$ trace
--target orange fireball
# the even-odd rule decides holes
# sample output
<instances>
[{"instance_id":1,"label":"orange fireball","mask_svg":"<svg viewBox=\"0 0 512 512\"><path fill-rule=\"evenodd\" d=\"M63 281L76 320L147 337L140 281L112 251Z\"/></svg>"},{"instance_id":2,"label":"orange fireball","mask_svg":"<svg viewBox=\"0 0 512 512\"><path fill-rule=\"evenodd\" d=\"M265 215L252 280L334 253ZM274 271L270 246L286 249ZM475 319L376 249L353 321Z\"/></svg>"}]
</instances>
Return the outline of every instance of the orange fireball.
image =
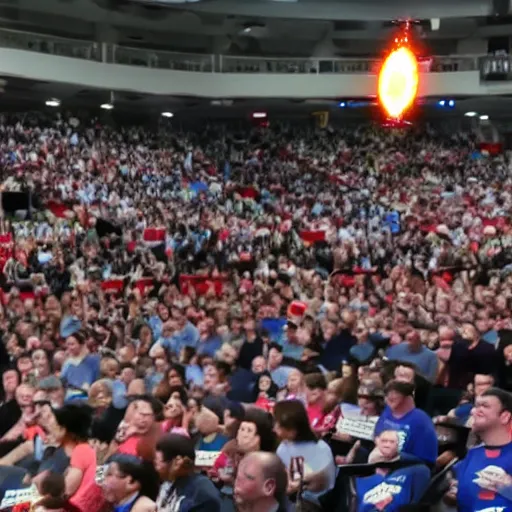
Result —
<instances>
[{"instance_id":1,"label":"orange fireball","mask_svg":"<svg viewBox=\"0 0 512 512\"><path fill-rule=\"evenodd\" d=\"M412 51L405 47L402 47L389 54L384 63L379 74L378 83L378 95L381 104L389 116L393 118L400 118L405 111L410 107L416 97L418 88L419 76L417 60Z\"/></svg>"}]
</instances>

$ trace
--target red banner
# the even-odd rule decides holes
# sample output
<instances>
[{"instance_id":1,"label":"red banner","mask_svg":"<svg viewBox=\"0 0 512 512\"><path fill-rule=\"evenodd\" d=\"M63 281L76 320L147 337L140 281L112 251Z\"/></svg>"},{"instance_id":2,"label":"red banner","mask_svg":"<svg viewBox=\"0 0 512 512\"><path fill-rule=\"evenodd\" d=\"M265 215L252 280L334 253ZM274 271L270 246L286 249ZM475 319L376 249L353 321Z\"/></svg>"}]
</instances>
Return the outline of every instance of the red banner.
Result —
<instances>
[{"instance_id":1,"label":"red banner","mask_svg":"<svg viewBox=\"0 0 512 512\"><path fill-rule=\"evenodd\" d=\"M189 294L192 288L194 288L196 295L205 295L213 287L216 295L219 296L223 293L223 279L217 278L212 278L208 276L194 275L181 275L179 279L180 289L183 294Z\"/></svg>"},{"instance_id":2,"label":"red banner","mask_svg":"<svg viewBox=\"0 0 512 512\"><path fill-rule=\"evenodd\" d=\"M479 148L480 152L481 152L485 151L491 155L497 155L502 153L503 149L503 145L500 143L485 143L485 142L479 144Z\"/></svg>"}]
</instances>

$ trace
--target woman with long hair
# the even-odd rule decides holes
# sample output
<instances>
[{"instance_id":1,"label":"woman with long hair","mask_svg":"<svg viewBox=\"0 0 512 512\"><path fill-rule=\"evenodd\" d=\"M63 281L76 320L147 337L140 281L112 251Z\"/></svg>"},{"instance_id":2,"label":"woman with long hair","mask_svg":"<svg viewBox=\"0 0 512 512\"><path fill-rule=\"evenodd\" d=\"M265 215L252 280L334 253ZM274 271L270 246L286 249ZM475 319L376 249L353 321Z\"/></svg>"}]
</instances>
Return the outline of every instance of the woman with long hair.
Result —
<instances>
[{"instance_id":1,"label":"woman with long hair","mask_svg":"<svg viewBox=\"0 0 512 512\"><path fill-rule=\"evenodd\" d=\"M288 469L289 474L288 495L294 495L298 492L297 498L301 500L301 506L310 510L320 510L320 497L334 487L336 470L332 453L328 444L324 440L319 440L311 428L306 410L303 403L298 400L277 402L274 411L275 424L274 429L281 442L277 449L277 454Z\"/></svg>"}]
</instances>

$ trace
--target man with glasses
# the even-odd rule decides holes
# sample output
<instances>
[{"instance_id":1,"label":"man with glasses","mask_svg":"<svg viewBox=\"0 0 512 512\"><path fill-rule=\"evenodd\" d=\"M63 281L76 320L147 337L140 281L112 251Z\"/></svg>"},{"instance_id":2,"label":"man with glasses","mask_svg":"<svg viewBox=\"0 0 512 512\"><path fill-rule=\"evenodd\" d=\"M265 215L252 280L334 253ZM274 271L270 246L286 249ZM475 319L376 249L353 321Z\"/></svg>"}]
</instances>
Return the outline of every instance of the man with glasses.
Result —
<instances>
[{"instance_id":1,"label":"man with glasses","mask_svg":"<svg viewBox=\"0 0 512 512\"><path fill-rule=\"evenodd\" d=\"M154 512L156 509L155 501L158 490L158 476L151 463L130 455L116 454L110 459L102 485L103 495L109 504L113 506L114 512Z\"/></svg>"},{"instance_id":2,"label":"man with glasses","mask_svg":"<svg viewBox=\"0 0 512 512\"><path fill-rule=\"evenodd\" d=\"M457 482L453 483L451 490L452 497L456 492L458 512L477 512L488 510L504 512L512 509L512 443L511 439L512 425L512 394L497 388L490 388L477 398L472 413L473 420L472 431L481 438L482 444L470 450L463 461L456 468L456 474Z\"/></svg>"}]
</instances>

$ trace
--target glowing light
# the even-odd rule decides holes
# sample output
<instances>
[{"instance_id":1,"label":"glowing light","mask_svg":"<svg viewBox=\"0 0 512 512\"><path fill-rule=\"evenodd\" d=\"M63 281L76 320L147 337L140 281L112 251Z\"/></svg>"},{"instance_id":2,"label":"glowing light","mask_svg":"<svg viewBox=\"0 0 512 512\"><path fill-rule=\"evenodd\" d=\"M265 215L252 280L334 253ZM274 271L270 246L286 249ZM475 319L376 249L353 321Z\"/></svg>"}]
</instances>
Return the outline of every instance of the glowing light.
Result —
<instances>
[{"instance_id":1,"label":"glowing light","mask_svg":"<svg viewBox=\"0 0 512 512\"><path fill-rule=\"evenodd\" d=\"M253 118L256 119L263 119L267 117L267 113L265 112L254 112L252 115Z\"/></svg>"},{"instance_id":2,"label":"glowing light","mask_svg":"<svg viewBox=\"0 0 512 512\"><path fill-rule=\"evenodd\" d=\"M394 118L398 118L412 105L417 94L419 77L418 70L418 63L413 53L408 48L402 47L391 53L386 59L379 74L378 85L378 93L380 102L390 117Z\"/></svg>"},{"instance_id":3,"label":"glowing light","mask_svg":"<svg viewBox=\"0 0 512 512\"><path fill-rule=\"evenodd\" d=\"M473 111L470 111L463 114L467 117L474 117L478 114L477 113Z\"/></svg>"}]
</instances>

